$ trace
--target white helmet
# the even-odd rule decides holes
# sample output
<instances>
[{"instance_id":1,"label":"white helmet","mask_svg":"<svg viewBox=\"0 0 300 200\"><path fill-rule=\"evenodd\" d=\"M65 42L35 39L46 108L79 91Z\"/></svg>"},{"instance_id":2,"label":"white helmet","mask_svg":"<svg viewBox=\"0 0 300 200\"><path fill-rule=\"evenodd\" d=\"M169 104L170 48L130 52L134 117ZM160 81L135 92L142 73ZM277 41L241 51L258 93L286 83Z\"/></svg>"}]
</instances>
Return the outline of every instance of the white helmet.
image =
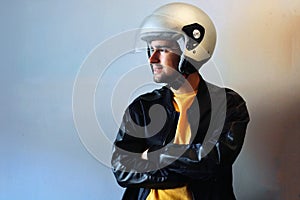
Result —
<instances>
[{"instance_id":1,"label":"white helmet","mask_svg":"<svg viewBox=\"0 0 300 200\"><path fill-rule=\"evenodd\" d=\"M139 38L149 43L153 40L157 39L178 40L183 40L183 45L182 49L181 62L177 70L184 74L189 74L194 72L199 69L202 65L210 59L214 50L216 42L216 30L213 23L207 14L196 6L184 3L169 3L157 9L143 21Z\"/></svg>"}]
</instances>

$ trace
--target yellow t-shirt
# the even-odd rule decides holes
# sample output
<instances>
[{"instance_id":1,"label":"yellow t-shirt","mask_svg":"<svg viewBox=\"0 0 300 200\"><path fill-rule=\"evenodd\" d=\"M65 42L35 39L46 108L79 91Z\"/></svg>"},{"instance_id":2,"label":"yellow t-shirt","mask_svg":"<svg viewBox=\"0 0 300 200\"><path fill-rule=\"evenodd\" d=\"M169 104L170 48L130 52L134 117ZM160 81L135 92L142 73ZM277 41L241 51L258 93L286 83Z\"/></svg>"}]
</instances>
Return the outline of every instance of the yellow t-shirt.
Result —
<instances>
[{"instance_id":1,"label":"yellow t-shirt","mask_svg":"<svg viewBox=\"0 0 300 200\"><path fill-rule=\"evenodd\" d=\"M179 144L188 144L190 141L191 135L191 131L190 126L187 119L187 114L186 112L188 108L192 105L194 98L197 94L194 92L192 93L178 94L174 94L174 106L176 111L180 112L180 116L178 122L175 136L174 141L174 143ZM190 191L188 189L187 186L171 189L151 189L151 190L146 200L190 200L192 199L192 195Z\"/></svg>"},{"instance_id":2,"label":"yellow t-shirt","mask_svg":"<svg viewBox=\"0 0 300 200\"><path fill-rule=\"evenodd\" d=\"M181 187L172 189L151 189L151 190L146 200L192 200L192 195L190 191L188 190L187 186L183 186L185 187Z\"/></svg>"}]
</instances>

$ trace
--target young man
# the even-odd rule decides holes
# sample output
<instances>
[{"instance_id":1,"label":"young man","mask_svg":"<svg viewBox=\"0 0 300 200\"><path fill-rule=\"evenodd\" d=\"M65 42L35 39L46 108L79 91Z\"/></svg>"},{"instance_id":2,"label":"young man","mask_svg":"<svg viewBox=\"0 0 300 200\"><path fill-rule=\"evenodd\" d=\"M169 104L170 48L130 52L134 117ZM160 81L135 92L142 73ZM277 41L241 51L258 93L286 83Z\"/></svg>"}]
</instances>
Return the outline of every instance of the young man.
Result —
<instances>
[{"instance_id":1,"label":"young man","mask_svg":"<svg viewBox=\"0 0 300 200\"><path fill-rule=\"evenodd\" d=\"M207 15L197 7L182 3L172 3L161 7L144 21L140 37L147 42L149 61L153 75L153 80L158 83L166 83L166 86L149 93L140 96L130 104L125 112L122 123L115 141L112 159L112 166L114 174L119 184L126 189L123 199L141 200L172 199L230 200L235 199L232 184L232 166L242 147L249 118L244 100L235 92L229 89L215 86L205 81L198 72L199 67L209 60L214 50L216 39L216 32L213 24Z\"/></svg>"}]
</instances>

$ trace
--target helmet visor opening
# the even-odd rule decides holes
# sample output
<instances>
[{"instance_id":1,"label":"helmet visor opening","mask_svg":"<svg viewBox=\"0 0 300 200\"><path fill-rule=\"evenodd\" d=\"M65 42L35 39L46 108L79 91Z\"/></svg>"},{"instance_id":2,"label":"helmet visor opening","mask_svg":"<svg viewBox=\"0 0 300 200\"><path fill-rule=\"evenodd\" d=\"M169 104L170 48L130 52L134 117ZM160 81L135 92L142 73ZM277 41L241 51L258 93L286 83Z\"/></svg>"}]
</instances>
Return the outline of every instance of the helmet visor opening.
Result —
<instances>
[{"instance_id":1,"label":"helmet visor opening","mask_svg":"<svg viewBox=\"0 0 300 200\"><path fill-rule=\"evenodd\" d=\"M168 51L181 55L184 51L185 48L184 37L181 33L172 32L167 30L159 30L148 29L150 30L141 29L140 33L138 35L136 46L136 52L148 51L147 52L149 57L153 52L153 51L158 50L163 52ZM153 46L151 43L154 41L170 41L166 43L169 45L156 46Z\"/></svg>"}]
</instances>

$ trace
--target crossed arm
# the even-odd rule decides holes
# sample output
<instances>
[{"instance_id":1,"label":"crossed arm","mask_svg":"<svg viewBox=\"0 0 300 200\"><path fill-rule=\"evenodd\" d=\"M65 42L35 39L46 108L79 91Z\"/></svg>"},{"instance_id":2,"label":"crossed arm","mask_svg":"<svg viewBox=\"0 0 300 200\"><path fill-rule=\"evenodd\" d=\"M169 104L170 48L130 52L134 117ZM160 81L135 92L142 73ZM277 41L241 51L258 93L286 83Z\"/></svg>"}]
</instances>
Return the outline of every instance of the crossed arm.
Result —
<instances>
[{"instance_id":1,"label":"crossed arm","mask_svg":"<svg viewBox=\"0 0 300 200\"><path fill-rule=\"evenodd\" d=\"M148 146L145 138L141 138L133 137L131 133L134 129L131 123L129 112L124 114L123 122L117 136L114 146L112 161L112 168L117 181L123 187L134 187L155 188L159 189L180 187L194 179L203 180L214 178L218 169L223 166L232 165L239 153L242 147L245 135L247 125L249 121L249 117L245 103L236 93L227 96L227 109L225 122L220 136L209 153L205 154L202 143L182 145L170 143L165 146L155 147ZM147 157L144 156L147 152Z\"/></svg>"}]
</instances>

